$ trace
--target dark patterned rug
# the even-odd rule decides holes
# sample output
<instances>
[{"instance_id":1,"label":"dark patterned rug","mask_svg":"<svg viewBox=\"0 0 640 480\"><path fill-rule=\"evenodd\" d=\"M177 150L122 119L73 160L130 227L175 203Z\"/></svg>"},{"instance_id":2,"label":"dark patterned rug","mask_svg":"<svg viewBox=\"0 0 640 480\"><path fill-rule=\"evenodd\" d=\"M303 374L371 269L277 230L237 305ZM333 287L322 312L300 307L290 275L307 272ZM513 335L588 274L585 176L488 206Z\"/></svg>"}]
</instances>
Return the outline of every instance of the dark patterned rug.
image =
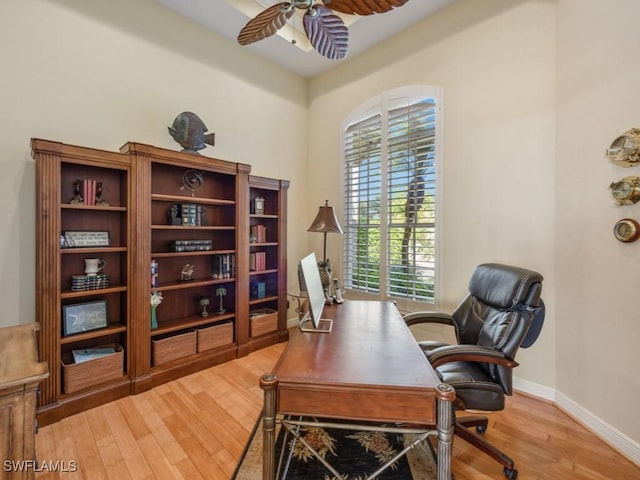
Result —
<instances>
[{"instance_id":1,"label":"dark patterned rug","mask_svg":"<svg viewBox=\"0 0 640 480\"><path fill-rule=\"evenodd\" d=\"M400 434L377 431L359 430L354 424L354 429L342 429L313 426L300 427L300 436L343 476L338 479L299 441L294 441L291 435L284 436L285 428L279 425L276 443L276 459L280 458L284 444L284 460L290 452L291 459L286 478L290 479L319 480L361 480L378 470L384 463L393 458L406 446L418 437L413 434ZM431 480L436 478L436 468L432 453L425 442L421 442L376 478L382 480ZM262 422L260 418L251 435L242 457L231 480L256 480L262 478ZM330 423L329 419L305 419Z\"/></svg>"}]
</instances>

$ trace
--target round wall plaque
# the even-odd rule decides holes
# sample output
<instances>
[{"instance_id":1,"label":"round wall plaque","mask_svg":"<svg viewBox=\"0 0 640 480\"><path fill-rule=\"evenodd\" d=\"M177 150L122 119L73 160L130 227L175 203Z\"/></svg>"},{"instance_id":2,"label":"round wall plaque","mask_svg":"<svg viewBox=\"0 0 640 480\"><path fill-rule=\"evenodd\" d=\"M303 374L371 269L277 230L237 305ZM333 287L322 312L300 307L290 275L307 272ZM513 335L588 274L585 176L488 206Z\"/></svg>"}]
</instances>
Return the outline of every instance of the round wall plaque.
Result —
<instances>
[{"instance_id":1,"label":"round wall plaque","mask_svg":"<svg viewBox=\"0 0 640 480\"><path fill-rule=\"evenodd\" d=\"M630 218L626 218L618 221L615 225L613 230L615 238L622 242L628 243L636 241L640 236L640 224L636 221Z\"/></svg>"}]
</instances>

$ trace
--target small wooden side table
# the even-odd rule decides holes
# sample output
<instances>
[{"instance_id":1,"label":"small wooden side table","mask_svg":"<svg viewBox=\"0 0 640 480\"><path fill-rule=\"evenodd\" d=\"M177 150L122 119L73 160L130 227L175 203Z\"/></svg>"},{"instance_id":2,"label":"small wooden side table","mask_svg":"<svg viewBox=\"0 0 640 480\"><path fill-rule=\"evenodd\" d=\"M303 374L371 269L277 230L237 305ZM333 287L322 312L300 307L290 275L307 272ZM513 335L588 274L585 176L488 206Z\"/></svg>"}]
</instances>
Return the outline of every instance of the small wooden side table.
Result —
<instances>
[{"instance_id":1,"label":"small wooden side table","mask_svg":"<svg viewBox=\"0 0 640 480\"><path fill-rule=\"evenodd\" d=\"M34 479L37 467L35 449L37 394L39 383L50 375L46 362L39 362L37 347L36 334L41 327L37 322L22 325L0 328L0 458L3 463L0 467L0 480Z\"/></svg>"}]
</instances>

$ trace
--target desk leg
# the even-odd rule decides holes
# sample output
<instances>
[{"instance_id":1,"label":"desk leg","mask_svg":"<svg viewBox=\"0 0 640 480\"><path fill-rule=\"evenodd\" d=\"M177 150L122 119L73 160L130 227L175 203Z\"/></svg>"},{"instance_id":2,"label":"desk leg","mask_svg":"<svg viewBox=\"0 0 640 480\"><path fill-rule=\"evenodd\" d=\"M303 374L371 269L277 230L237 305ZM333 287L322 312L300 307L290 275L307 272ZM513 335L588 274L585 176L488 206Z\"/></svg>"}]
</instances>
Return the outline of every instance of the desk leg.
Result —
<instances>
[{"instance_id":1,"label":"desk leg","mask_svg":"<svg viewBox=\"0 0 640 480\"><path fill-rule=\"evenodd\" d=\"M274 480L275 476L275 424L277 409L276 410L277 388L277 379L275 375L271 374L264 374L260 380L260 386L264 391L263 422L263 480Z\"/></svg>"},{"instance_id":2,"label":"desk leg","mask_svg":"<svg viewBox=\"0 0 640 480\"><path fill-rule=\"evenodd\" d=\"M441 384L436 387L437 409L437 435L438 441L437 464L437 480L451 480L451 458L453 438L454 432L452 403L455 398L455 392L454 388L446 384Z\"/></svg>"}]
</instances>

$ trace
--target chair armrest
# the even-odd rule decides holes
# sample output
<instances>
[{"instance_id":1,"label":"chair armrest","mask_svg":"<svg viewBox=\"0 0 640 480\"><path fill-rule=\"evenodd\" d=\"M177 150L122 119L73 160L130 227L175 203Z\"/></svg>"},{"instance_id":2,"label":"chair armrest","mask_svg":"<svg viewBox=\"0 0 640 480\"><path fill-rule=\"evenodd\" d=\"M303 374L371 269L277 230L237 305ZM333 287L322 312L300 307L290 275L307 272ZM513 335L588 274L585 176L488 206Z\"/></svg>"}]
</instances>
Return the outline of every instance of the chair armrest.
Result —
<instances>
[{"instance_id":1,"label":"chair armrest","mask_svg":"<svg viewBox=\"0 0 640 480\"><path fill-rule=\"evenodd\" d=\"M451 315L445 313L435 312L415 312L407 314L403 317L407 325L410 326L423 323L436 323L448 325L455 326L453 319Z\"/></svg>"},{"instance_id":2,"label":"chair armrest","mask_svg":"<svg viewBox=\"0 0 640 480\"><path fill-rule=\"evenodd\" d=\"M485 347L474 345L451 345L437 348L427 353L427 357L434 368L446 363L457 361L488 363L500 365L511 368L517 367L518 363L514 360L508 358L500 351L489 347Z\"/></svg>"}]
</instances>

